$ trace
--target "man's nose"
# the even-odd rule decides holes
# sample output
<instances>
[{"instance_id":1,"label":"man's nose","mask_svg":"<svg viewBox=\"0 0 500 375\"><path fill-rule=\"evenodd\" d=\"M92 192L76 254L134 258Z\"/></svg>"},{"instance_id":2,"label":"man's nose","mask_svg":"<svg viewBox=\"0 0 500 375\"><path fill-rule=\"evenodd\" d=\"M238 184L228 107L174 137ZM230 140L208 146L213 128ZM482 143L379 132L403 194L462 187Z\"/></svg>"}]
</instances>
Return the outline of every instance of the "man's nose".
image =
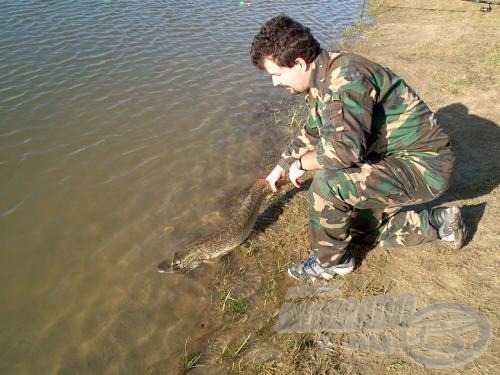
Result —
<instances>
[{"instance_id":1,"label":"man's nose","mask_svg":"<svg viewBox=\"0 0 500 375\"><path fill-rule=\"evenodd\" d=\"M273 86L278 86L280 82L279 77L277 76L272 76L272 80Z\"/></svg>"}]
</instances>

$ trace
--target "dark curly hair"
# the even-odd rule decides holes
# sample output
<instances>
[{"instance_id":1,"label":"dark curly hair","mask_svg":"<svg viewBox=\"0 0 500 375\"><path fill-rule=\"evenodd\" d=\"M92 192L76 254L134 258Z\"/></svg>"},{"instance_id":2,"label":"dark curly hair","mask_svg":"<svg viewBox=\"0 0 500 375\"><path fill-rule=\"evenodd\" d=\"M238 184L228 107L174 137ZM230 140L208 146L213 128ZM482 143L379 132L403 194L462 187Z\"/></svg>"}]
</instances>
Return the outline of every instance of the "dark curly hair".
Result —
<instances>
[{"instance_id":1,"label":"dark curly hair","mask_svg":"<svg viewBox=\"0 0 500 375\"><path fill-rule=\"evenodd\" d=\"M318 56L321 51L320 44L313 36L309 29L286 15L282 14L266 22L255 36L252 43L250 52L252 63L260 69L264 69L263 65L265 57L271 56L274 62L280 66L285 67L291 67L295 65L295 60L300 57L304 59L307 63L311 63Z\"/></svg>"}]
</instances>

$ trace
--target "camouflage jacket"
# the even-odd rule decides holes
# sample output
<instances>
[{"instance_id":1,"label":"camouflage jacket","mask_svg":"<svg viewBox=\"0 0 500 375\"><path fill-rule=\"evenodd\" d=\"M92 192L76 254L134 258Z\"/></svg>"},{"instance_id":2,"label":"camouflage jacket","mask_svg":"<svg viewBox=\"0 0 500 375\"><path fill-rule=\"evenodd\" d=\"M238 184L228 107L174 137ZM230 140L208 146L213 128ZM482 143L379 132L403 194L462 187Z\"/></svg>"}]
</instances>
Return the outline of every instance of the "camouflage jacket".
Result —
<instances>
[{"instance_id":1,"label":"camouflage jacket","mask_svg":"<svg viewBox=\"0 0 500 375\"><path fill-rule=\"evenodd\" d=\"M306 100L309 110L305 125L281 155L279 165L287 170L294 161L309 151L316 150L318 162L322 168L333 169L346 168L362 164L367 161L376 160L392 155L415 159L432 159L443 150L449 151L449 138L438 126L430 109L406 83L392 71L358 55L342 52L338 53L324 50L315 60L315 67L311 74L309 91Z\"/></svg>"}]
</instances>

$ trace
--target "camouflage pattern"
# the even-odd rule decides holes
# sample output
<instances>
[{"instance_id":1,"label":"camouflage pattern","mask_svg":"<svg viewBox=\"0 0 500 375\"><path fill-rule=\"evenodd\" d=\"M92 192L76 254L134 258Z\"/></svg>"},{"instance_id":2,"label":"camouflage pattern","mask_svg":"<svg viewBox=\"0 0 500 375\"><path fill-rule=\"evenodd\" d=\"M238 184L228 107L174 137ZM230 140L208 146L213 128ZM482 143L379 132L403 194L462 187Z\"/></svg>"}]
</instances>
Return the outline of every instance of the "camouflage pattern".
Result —
<instances>
[{"instance_id":1,"label":"camouflage pattern","mask_svg":"<svg viewBox=\"0 0 500 375\"><path fill-rule=\"evenodd\" d=\"M293 161L308 152L315 150L318 162L322 168L316 171L310 190L310 232L312 246L321 262L335 264L340 260L351 239L364 237L379 242L384 246L417 245L437 238L436 230L430 226L427 212L402 211L401 207L430 201L443 193L448 187L451 180L454 160L447 135L441 130L429 108L405 82L390 70L355 54L324 51L315 60L315 68L312 72L309 92L306 98L309 110L305 126L283 153L279 164L287 171Z\"/></svg>"}]
</instances>

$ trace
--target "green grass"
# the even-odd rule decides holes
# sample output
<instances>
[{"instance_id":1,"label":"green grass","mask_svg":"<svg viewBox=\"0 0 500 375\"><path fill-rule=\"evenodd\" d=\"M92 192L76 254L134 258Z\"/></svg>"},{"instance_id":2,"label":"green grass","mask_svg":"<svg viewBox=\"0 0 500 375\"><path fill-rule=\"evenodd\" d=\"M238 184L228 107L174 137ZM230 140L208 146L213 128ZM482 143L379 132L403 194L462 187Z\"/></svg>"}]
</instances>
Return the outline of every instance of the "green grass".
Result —
<instances>
[{"instance_id":1,"label":"green grass","mask_svg":"<svg viewBox=\"0 0 500 375\"><path fill-rule=\"evenodd\" d=\"M344 29L343 37L338 43L339 48L344 51L348 51L352 50L356 43L364 32L365 32L372 26L365 21L361 20L352 25L348 26Z\"/></svg>"},{"instance_id":2,"label":"green grass","mask_svg":"<svg viewBox=\"0 0 500 375\"><path fill-rule=\"evenodd\" d=\"M190 370L196 367L200 367L198 363L202 356L202 353L198 353L194 355L189 355L187 349L187 344L189 340L189 336L185 343L184 350L184 354L181 359L182 370L183 373L187 373Z\"/></svg>"},{"instance_id":3,"label":"green grass","mask_svg":"<svg viewBox=\"0 0 500 375\"><path fill-rule=\"evenodd\" d=\"M219 356L218 362L223 363L228 361L231 362L231 369L230 373L243 373L244 367L243 360L239 358L241 354L248 344L251 336L249 333L247 336L234 345L228 345L223 348Z\"/></svg>"},{"instance_id":4,"label":"green grass","mask_svg":"<svg viewBox=\"0 0 500 375\"><path fill-rule=\"evenodd\" d=\"M248 343L249 340L251 336L251 334L248 334L246 338L244 339L238 344L232 347L228 347L228 352L230 356L233 360L237 358L241 352Z\"/></svg>"},{"instance_id":5,"label":"green grass","mask_svg":"<svg viewBox=\"0 0 500 375\"><path fill-rule=\"evenodd\" d=\"M279 110L272 113L271 118L271 125L276 126L287 126L288 130L286 136L288 142L297 134L297 132L300 128L304 126L305 122L305 111L306 109L305 104L296 104L292 102L284 103L286 102L282 101L279 106Z\"/></svg>"},{"instance_id":6,"label":"green grass","mask_svg":"<svg viewBox=\"0 0 500 375\"><path fill-rule=\"evenodd\" d=\"M258 245L256 241L251 239L249 239L245 241L240 247L242 251L245 256L250 256L254 255L254 254L258 248Z\"/></svg>"},{"instance_id":7,"label":"green grass","mask_svg":"<svg viewBox=\"0 0 500 375\"><path fill-rule=\"evenodd\" d=\"M226 290L221 297L221 310L224 314L224 312L229 312L237 314L243 314L247 312L249 306L247 301L243 299L235 298L231 296L231 289Z\"/></svg>"}]
</instances>

